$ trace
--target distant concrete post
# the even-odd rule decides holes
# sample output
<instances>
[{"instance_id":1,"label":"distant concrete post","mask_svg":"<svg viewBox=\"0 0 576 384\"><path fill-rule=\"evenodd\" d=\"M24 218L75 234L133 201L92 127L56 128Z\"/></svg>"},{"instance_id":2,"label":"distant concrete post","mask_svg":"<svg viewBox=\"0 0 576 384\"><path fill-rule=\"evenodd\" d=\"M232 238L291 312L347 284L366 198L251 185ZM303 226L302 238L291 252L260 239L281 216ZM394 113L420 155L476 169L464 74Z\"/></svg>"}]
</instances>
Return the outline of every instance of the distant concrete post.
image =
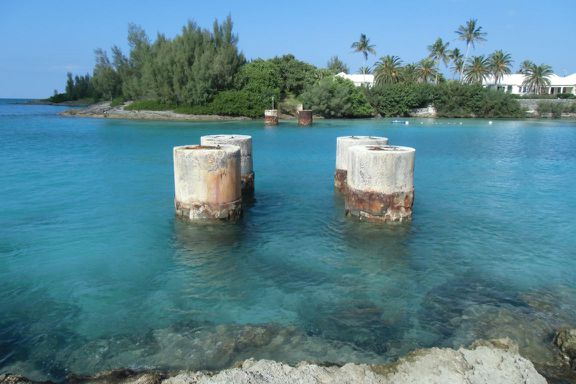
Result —
<instances>
[{"instance_id":1,"label":"distant concrete post","mask_svg":"<svg viewBox=\"0 0 576 384\"><path fill-rule=\"evenodd\" d=\"M229 145L235 145L240 147L241 161L241 181L243 194L249 194L254 192L254 181L255 175L253 171L252 142L252 137L248 135L209 135L205 136L202 136L200 142L202 146Z\"/></svg>"},{"instance_id":2,"label":"distant concrete post","mask_svg":"<svg viewBox=\"0 0 576 384\"><path fill-rule=\"evenodd\" d=\"M348 161L348 151L351 146L367 144L376 145L388 145L388 138L375 136L343 136L337 138L336 159L336 168L334 180L335 188L342 193L346 193L346 185Z\"/></svg>"},{"instance_id":3,"label":"distant concrete post","mask_svg":"<svg viewBox=\"0 0 576 384\"><path fill-rule=\"evenodd\" d=\"M278 110L274 109L270 110L265 110L264 116L264 120L266 125L278 125Z\"/></svg>"},{"instance_id":4,"label":"distant concrete post","mask_svg":"<svg viewBox=\"0 0 576 384\"><path fill-rule=\"evenodd\" d=\"M206 219L237 220L242 214L241 175L241 162L240 147L230 145L212 146L190 145L173 148L174 164L175 194L175 203L176 215L191 221Z\"/></svg>"},{"instance_id":5,"label":"distant concrete post","mask_svg":"<svg viewBox=\"0 0 576 384\"><path fill-rule=\"evenodd\" d=\"M313 121L313 115L312 110L301 110L299 111L298 112L298 124L302 126L307 126L312 125Z\"/></svg>"},{"instance_id":6,"label":"distant concrete post","mask_svg":"<svg viewBox=\"0 0 576 384\"><path fill-rule=\"evenodd\" d=\"M415 148L395 146L359 145L349 148L348 169L347 179L348 191L345 200L346 214L358 217L362 220L375 221L405 221L411 219L414 196L414 170Z\"/></svg>"}]
</instances>

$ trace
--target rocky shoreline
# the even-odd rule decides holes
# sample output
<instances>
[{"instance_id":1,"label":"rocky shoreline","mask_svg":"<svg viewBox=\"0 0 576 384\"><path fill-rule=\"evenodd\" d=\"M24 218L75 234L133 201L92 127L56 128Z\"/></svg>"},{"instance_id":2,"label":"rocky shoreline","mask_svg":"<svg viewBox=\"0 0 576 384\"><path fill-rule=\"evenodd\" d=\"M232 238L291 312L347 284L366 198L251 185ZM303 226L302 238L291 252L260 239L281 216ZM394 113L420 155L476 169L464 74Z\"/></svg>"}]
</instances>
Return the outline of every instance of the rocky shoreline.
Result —
<instances>
[{"instance_id":1,"label":"rocky shoreline","mask_svg":"<svg viewBox=\"0 0 576 384\"><path fill-rule=\"evenodd\" d=\"M251 120L249 117L239 117L215 115L193 115L176 113L172 111L148 111L150 110L137 111L127 110L123 108L130 103L113 107L110 102L101 102L89 106L85 108L71 109L60 113L60 115L65 116L96 118L126 119L141 120L181 121L228 121Z\"/></svg>"},{"instance_id":2,"label":"rocky shoreline","mask_svg":"<svg viewBox=\"0 0 576 384\"><path fill-rule=\"evenodd\" d=\"M82 107L67 110L59 114L65 116L95 118L127 119L136 120L175 121L234 121L253 120L252 118L241 116L205 115L194 115L178 113L171 111L158 111L146 110L134 111L125 109L131 102L118 106L111 106L111 102L100 102L92 105L68 103L53 103L42 101L36 101L31 104L55 105L64 106ZM428 106L429 107L416 109L410 113L410 117L415 118L437 118L437 114L434 107ZM532 105L524 107L528 109L528 118L539 118L548 119L552 118L551 114L546 114L540 117ZM570 113L564 113L561 118L572 119L576 118L576 114ZM290 120L295 119L295 116L283 114L279 117L284 120ZM532 102L535 100L520 100L524 102ZM314 119L323 119L319 116L314 116Z\"/></svg>"},{"instance_id":3,"label":"rocky shoreline","mask_svg":"<svg viewBox=\"0 0 576 384\"><path fill-rule=\"evenodd\" d=\"M66 381L72 383L103 383L107 384L128 383L153 384L215 383L244 383L248 384L273 383L363 383L372 384L435 383L474 384L478 383L543 384L547 382L530 361L519 355L517 345L507 338L487 341L483 340L477 341L467 348L452 349L448 348L434 348L417 350L393 363L387 364L369 364L321 365L302 362L294 366L270 360L246 360L232 368L217 372L197 371L164 372L158 371L144 371L138 372L127 369L103 372L92 376L69 376ZM13 375L0 375L0 384L28 383L35 383L25 377Z\"/></svg>"},{"instance_id":4,"label":"rocky shoreline","mask_svg":"<svg viewBox=\"0 0 576 384\"><path fill-rule=\"evenodd\" d=\"M552 326L542 316L523 318L504 311L493 312L484 308L485 315L472 319L473 314L466 312L461 317L490 327L483 331L462 323L461 331L481 339L475 342L457 336L449 343L440 341L433 345L453 347L449 348L434 347L414 350L397 341L379 338L377 329L371 329L365 336L378 345L368 345L367 342L331 339L329 325L319 324L327 334L320 337L293 326L274 324L258 325L195 323L181 323L135 335L121 335L86 340L82 343L70 344L64 334L37 341L26 354L0 368L0 384L25 383L163 383L217 383L221 382L260 383L268 382L337 383L343 382L388 383L542 383L560 384L576 383L576 327ZM378 349L386 349L391 359L374 352ZM361 337L363 327L360 323L354 334ZM430 322L444 321L429 313ZM553 318L560 313L550 307ZM558 323L567 324L566 318Z\"/></svg>"}]
</instances>

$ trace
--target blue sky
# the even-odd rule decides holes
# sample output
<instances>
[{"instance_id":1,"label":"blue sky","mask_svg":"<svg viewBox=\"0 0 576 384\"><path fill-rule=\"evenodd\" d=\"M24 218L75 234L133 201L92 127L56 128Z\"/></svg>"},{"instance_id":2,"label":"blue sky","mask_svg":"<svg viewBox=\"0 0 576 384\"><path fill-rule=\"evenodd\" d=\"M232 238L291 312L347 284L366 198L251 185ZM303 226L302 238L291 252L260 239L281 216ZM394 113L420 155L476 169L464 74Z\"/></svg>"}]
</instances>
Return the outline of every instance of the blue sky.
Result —
<instances>
[{"instance_id":1,"label":"blue sky","mask_svg":"<svg viewBox=\"0 0 576 384\"><path fill-rule=\"evenodd\" d=\"M367 34L380 56L390 54L399 55L404 62L415 62L427 55L427 48L438 36L450 42L450 46L464 48L463 44L455 39L454 31L469 18L477 18L487 35L487 41L476 48L473 54L487 54L497 49L503 49L512 55L516 66L524 59L549 64L560 76L576 72L576 48L573 17L576 11L576 2L572 0L540 1L526 0L429 0L285 1L196 0L82 1L50 1L0 0L0 98L17 97L48 97L54 89L63 90L67 71L82 74L91 72L94 62L94 48L109 48L115 44L125 49L128 22L141 25L152 39L159 31L173 38L189 19L209 28L215 18L223 19L230 13L240 40L240 48L248 58L267 58L291 52L298 58L322 67L332 55L337 55L355 71L363 64L361 56L352 52L350 45L363 33ZM378 58L371 56L370 65Z\"/></svg>"}]
</instances>

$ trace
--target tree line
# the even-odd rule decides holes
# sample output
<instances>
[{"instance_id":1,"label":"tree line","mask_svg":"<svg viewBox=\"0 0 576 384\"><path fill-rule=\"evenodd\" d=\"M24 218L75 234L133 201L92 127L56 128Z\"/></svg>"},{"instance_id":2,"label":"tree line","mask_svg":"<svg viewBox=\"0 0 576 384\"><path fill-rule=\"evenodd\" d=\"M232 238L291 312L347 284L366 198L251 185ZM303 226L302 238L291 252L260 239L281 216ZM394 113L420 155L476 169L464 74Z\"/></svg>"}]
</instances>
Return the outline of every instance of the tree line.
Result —
<instances>
[{"instance_id":1,"label":"tree line","mask_svg":"<svg viewBox=\"0 0 576 384\"><path fill-rule=\"evenodd\" d=\"M470 19L455 31L458 40L463 41L466 47L464 53L457 47L449 50L450 43L438 38L428 47L429 55L418 62L404 65L400 57L393 55L386 55L377 60L372 69L367 64L369 55L376 55L375 45L371 44L369 39L365 34L361 34L359 40L352 44L351 48L364 56L365 66L360 68L359 74L373 73L377 85L404 83L433 83L437 84L445 80L440 68L440 64L452 72L454 80L458 76L459 83L474 84L482 84L491 79L495 87L499 84L504 75L511 74L513 61L510 54L502 50L497 50L489 55L483 55L469 56L471 47L474 50L477 44L486 41L486 34L476 19ZM549 77L553 72L551 67L546 64L538 65L528 59L521 63L518 73L525 74L524 84L530 93L540 94L543 88L550 83Z\"/></svg>"},{"instance_id":2,"label":"tree line","mask_svg":"<svg viewBox=\"0 0 576 384\"><path fill-rule=\"evenodd\" d=\"M238 36L234 33L232 20L229 16L222 24L216 20L209 31L190 21L175 38L168 38L160 33L152 41L141 27L131 24L128 29L129 52L125 53L116 45L108 51L101 49L95 50L96 62L92 75L76 76L68 74L65 93L53 96L52 101L74 100L88 98L95 100L113 100L114 106L129 100L134 102L125 109L172 110L183 113L261 117L264 109L278 108L285 113L294 113L299 103L326 117L369 117L378 114L385 116L406 116L412 109L434 104L442 116L518 116L519 106L507 95L497 95L479 85L489 76L494 76L495 82L512 69L510 55L498 50L488 57L474 56L467 58L470 49L485 38L485 34L475 20L470 20L455 33L466 43L465 55L439 38L429 48L429 56L417 63L403 64L399 57L391 55L382 56L371 69L368 65L368 56L377 54L367 35L361 34L360 39L352 44L352 48L363 55L365 64L359 72L364 74L375 73L375 87L355 87L353 83L333 75L342 72L349 73L349 67L337 56L331 57L323 69L297 59L290 54L265 60L259 59L247 61L238 48ZM547 76L547 66L538 66L526 61L521 69L527 74L535 73L538 77ZM442 62L447 68L451 62L454 76L459 75L458 81L445 79L439 68ZM530 89L537 91L541 83L532 84Z\"/></svg>"},{"instance_id":3,"label":"tree line","mask_svg":"<svg viewBox=\"0 0 576 384\"><path fill-rule=\"evenodd\" d=\"M229 16L223 23L214 22L212 30L203 29L193 22L189 22L173 40L159 33L153 42L143 29L135 25L130 25L128 31L128 40L130 51L125 55L118 46L111 47L111 57L104 49L96 49L95 54L96 63L92 75L89 79L91 84L90 93L79 92L80 84L73 84L69 87L67 82L65 95L71 99L86 97L109 100L119 97L132 100L145 99L155 99L165 103L186 104L192 105L205 103L220 91L231 88L236 74L246 60L237 47L238 38L232 31L232 21Z\"/></svg>"}]
</instances>

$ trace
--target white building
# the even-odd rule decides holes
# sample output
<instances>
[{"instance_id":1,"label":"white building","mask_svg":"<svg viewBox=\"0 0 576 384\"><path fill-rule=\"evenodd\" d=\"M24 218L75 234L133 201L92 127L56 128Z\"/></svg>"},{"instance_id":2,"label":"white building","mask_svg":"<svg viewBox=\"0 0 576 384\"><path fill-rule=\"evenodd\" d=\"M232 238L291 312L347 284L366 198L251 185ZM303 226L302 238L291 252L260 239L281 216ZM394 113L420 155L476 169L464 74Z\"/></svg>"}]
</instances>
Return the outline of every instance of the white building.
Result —
<instances>
[{"instance_id":1,"label":"white building","mask_svg":"<svg viewBox=\"0 0 576 384\"><path fill-rule=\"evenodd\" d=\"M529 93L529 89L525 86L523 84L525 76L522 74L510 74L508 75L504 75L497 85L495 85L494 78L491 76L486 79L482 84L486 87L494 87L507 93L522 95ZM542 91L543 94L547 94L554 95L562 93L570 93L576 95L576 72L574 74L562 77L555 74L549 76L550 85L545 87Z\"/></svg>"},{"instance_id":2,"label":"white building","mask_svg":"<svg viewBox=\"0 0 576 384\"><path fill-rule=\"evenodd\" d=\"M336 75L336 76L350 80L354 83L355 87L356 86L366 85L368 87L372 87L374 84L374 75L372 74L347 74L343 72L341 72Z\"/></svg>"}]
</instances>

